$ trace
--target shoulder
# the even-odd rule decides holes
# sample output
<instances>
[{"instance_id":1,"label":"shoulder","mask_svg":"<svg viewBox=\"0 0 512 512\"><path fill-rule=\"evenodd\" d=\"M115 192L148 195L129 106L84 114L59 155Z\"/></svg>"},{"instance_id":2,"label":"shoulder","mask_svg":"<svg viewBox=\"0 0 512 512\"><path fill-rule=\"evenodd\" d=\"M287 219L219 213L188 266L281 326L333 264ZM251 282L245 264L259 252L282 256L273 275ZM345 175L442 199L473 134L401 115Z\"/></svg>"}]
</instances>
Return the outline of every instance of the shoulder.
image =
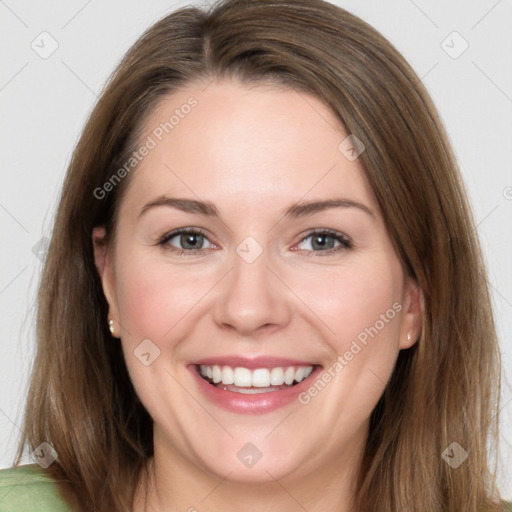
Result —
<instances>
[{"instance_id":1,"label":"shoulder","mask_svg":"<svg viewBox=\"0 0 512 512\"><path fill-rule=\"evenodd\" d=\"M8 469L0 470L0 512L27 512L37 510L40 512L69 512L71 509L61 496L57 482L50 476L38 465L33 465L19 466Z\"/></svg>"}]
</instances>

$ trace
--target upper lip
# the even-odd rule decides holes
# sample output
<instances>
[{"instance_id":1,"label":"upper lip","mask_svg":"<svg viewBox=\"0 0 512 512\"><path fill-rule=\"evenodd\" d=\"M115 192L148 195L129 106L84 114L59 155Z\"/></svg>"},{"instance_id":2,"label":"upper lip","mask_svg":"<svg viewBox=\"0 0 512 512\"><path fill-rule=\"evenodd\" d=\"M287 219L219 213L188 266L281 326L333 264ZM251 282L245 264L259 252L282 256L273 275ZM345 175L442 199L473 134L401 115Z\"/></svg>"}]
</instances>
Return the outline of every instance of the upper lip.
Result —
<instances>
[{"instance_id":1,"label":"upper lip","mask_svg":"<svg viewBox=\"0 0 512 512\"><path fill-rule=\"evenodd\" d=\"M302 361L294 359L270 356L249 358L241 356L226 356L210 357L195 361L189 364L197 365L212 366L216 365L220 366L241 367L249 369L283 367L296 366L315 366L315 363L308 361Z\"/></svg>"}]
</instances>

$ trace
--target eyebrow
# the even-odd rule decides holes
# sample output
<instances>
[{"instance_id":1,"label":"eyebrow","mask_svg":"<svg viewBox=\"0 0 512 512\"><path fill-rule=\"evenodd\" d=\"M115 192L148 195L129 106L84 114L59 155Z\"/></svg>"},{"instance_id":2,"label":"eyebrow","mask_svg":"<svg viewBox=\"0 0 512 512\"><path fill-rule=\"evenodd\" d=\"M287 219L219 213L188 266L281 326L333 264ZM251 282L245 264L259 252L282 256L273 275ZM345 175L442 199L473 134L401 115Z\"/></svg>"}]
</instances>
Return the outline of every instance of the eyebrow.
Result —
<instances>
[{"instance_id":1,"label":"eyebrow","mask_svg":"<svg viewBox=\"0 0 512 512\"><path fill-rule=\"evenodd\" d=\"M309 216L328 209L337 208L356 208L367 214L375 220L376 215L369 207L362 203L353 200L341 198L337 198L333 199L320 201L300 202L290 207L284 212L284 216L296 218Z\"/></svg>"},{"instance_id":2,"label":"eyebrow","mask_svg":"<svg viewBox=\"0 0 512 512\"><path fill-rule=\"evenodd\" d=\"M283 213L283 217L288 217L297 218L311 216L319 212L334 208L357 208L376 220L376 216L370 208L364 204L353 200L340 198L319 201L299 202L287 208ZM176 198L165 196L161 196L144 205L139 214L139 217L151 209L163 206L170 207L188 213L202 214L208 216L219 217L219 211L215 205L211 202L184 198Z\"/></svg>"},{"instance_id":3,"label":"eyebrow","mask_svg":"<svg viewBox=\"0 0 512 512\"><path fill-rule=\"evenodd\" d=\"M165 206L180 210L184 212L219 217L219 211L212 202L181 198L174 198L166 196L161 196L144 205L139 214L139 218L141 216L149 210L156 207Z\"/></svg>"}]
</instances>

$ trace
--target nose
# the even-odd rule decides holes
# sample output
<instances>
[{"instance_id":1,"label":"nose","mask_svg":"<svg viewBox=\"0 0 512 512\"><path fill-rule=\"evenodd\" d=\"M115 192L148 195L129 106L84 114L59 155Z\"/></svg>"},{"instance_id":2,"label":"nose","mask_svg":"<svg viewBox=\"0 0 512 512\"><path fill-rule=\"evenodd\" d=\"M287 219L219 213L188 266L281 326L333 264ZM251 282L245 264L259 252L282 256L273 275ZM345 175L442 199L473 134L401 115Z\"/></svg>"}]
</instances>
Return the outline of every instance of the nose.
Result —
<instances>
[{"instance_id":1,"label":"nose","mask_svg":"<svg viewBox=\"0 0 512 512\"><path fill-rule=\"evenodd\" d=\"M291 305L291 293L278 278L274 269L269 268L269 262L264 251L262 255L255 261L249 263L237 254L234 255L233 268L222 282L220 292L217 296L213 317L217 325L222 328L236 330L239 334L247 336L264 331L272 331L284 327L290 322L292 310Z\"/></svg>"}]
</instances>

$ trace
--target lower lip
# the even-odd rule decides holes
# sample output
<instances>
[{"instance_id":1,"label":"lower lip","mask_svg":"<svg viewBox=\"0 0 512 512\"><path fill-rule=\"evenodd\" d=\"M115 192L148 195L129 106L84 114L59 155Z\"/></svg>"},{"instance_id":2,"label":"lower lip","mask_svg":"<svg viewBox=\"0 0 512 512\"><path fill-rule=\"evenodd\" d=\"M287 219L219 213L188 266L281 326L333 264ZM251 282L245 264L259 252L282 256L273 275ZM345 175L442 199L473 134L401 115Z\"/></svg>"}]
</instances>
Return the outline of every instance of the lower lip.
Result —
<instances>
[{"instance_id":1,"label":"lower lip","mask_svg":"<svg viewBox=\"0 0 512 512\"><path fill-rule=\"evenodd\" d=\"M192 365L189 368L194 376L199 389L209 401L222 408L231 412L242 414L261 414L273 411L285 406L298 399L298 395L307 389L321 371L321 367L315 367L310 375L305 379L294 386L270 392L254 394L244 394L231 391L226 391L210 384L200 376L196 366Z\"/></svg>"}]
</instances>

